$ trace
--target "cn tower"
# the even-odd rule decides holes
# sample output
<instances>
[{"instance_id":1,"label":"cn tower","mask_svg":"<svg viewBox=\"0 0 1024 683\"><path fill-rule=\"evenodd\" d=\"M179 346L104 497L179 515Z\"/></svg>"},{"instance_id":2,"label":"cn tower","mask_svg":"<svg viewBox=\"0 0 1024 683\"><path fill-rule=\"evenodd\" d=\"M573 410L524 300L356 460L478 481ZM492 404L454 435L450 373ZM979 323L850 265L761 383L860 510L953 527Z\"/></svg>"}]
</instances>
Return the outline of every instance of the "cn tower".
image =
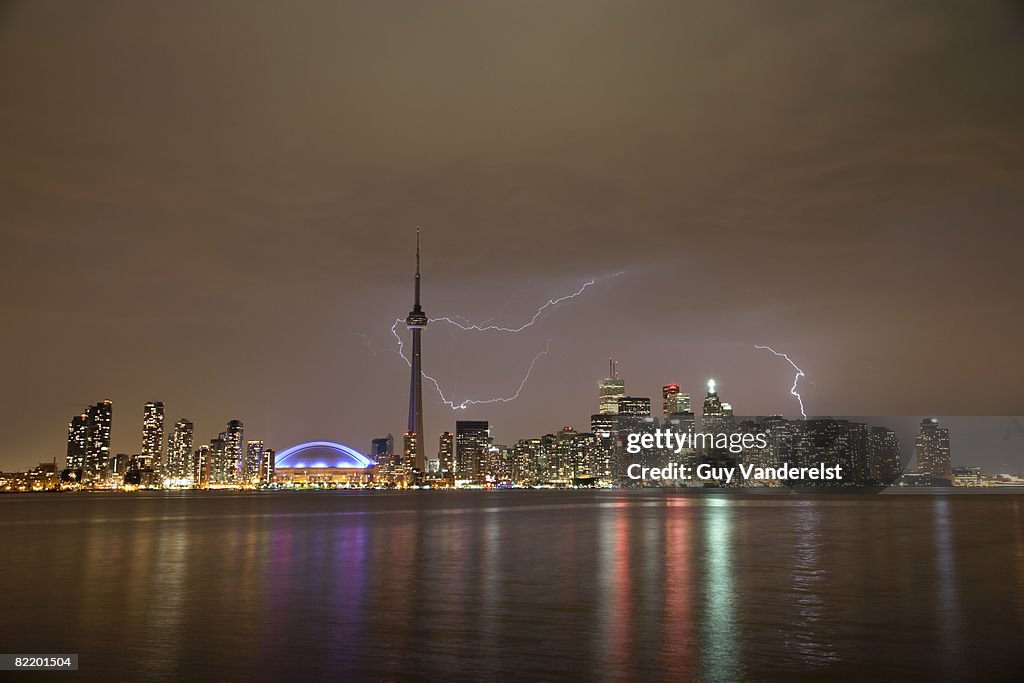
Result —
<instances>
[{"instance_id":1,"label":"cn tower","mask_svg":"<svg viewBox=\"0 0 1024 683\"><path fill-rule=\"evenodd\" d=\"M428 325L428 319L420 305L420 259L419 228L417 228L416 243L416 266L414 292L414 305L406 319L406 324L412 335L411 377L410 388L408 423L404 446L404 466L409 469L414 480L420 480L425 474L425 464L423 434L422 370L421 361L421 331Z\"/></svg>"}]
</instances>

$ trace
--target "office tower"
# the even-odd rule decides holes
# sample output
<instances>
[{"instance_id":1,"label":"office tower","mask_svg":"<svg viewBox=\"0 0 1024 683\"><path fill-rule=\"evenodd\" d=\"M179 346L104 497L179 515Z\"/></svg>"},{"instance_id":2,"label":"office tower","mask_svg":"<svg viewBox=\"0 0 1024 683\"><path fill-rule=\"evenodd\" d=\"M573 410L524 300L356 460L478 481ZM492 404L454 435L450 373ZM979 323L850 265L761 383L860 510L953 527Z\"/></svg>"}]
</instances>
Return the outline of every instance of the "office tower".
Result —
<instances>
[{"instance_id":1,"label":"office tower","mask_svg":"<svg viewBox=\"0 0 1024 683\"><path fill-rule=\"evenodd\" d=\"M730 404L722 402L717 392L716 382L712 379L708 381L708 390L703 404L702 421L702 431L716 433L731 433L733 429L732 418L733 412Z\"/></svg>"},{"instance_id":2,"label":"office tower","mask_svg":"<svg viewBox=\"0 0 1024 683\"><path fill-rule=\"evenodd\" d=\"M662 390L663 404L662 417L666 420L675 414L691 413L691 398L689 394L680 391L679 385L675 384L664 385Z\"/></svg>"},{"instance_id":3,"label":"office tower","mask_svg":"<svg viewBox=\"0 0 1024 683\"><path fill-rule=\"evenodd\" d=\"M945 479L952 479L952 469L948 429L939 426L938 418L927 418L922 421L916 440L916 454L917 472L938 478Z\"/></svg>"},{"instance_id":4,"label":"office tower","mask_svg":"<svg viewBox=\"0 0 1024 683\"><path fill-rule=\"evenodd\" d=\"M383 481L389 483L395 483L396 464L394 456L394 440L393 435L389 433L386 437L374 438L371 442L370 457L377 463L377 469L376 476L379 481Z\"/></svg>"},{"instance_id":5,"label":"office tower","mask_svg":"<svg viewBox=\"0 0 1024 683\"><path fill-rule=\"evenodd\" d=\"M902 463L899 440L894 431L882 426L871 427L869 439L869 477L875 483L888 485L893 483L902 473Z\"/></svg>"},{"instance_id":6,"label":"office tower","mask_svg":"<svg viewBox=\"0 0 1024 683\"><path fill-rule=\"evenodd\" d=\"M651 416L651 402L650 398L623 396L617 400L617 413L622 416L626 416L642 418L646 418Z\"/></svg>"},{"instance_id":7,"label":"office tower","mask_svg":"<svg viewBox=\"0 0 1024 683\"><path fill-rule=\"evenodd\" d=\"M238 420L231 420L227 425L227 429L224 434L225 448L225 457L227 461L227 478L224 483L234 483L241 479L243 456L243 441L244 427L242 422Z\"/></svg>"},{"instance_id":8,"label":"office tower","mask_svg":"<svg viewBox=\"0 0 1024 683\"><path fill-rule=\"evenodd\" d=\"M193 461L194 468L193 477L194 486L201 488L208 488L211 483L213 446L203 445L195 451ZM221 440L221 447L223 442Z\"/></svg>"},{"instance_id":9,"label":"office tower","mask_svg":"<svg viewBox=\"0 0 1024 683\"><path fill-rule=\"evenodd\" d=\"M251 440L246 442L246 447L242 470L242 482L246 484L255 484L259 483L260 472L259 467L263 457L264 447L264 442L261 440Z\"/></svg>"},{"instance_id":10,"label":"office tower","mask_svg":"<svg viewBox=\"0 0 1024 683\"><path fill-rule=\"evenodd\" d=\"M141 455L150 468L155 472L162 473L163 467L162 449L164 436L164 404L160 402L147 402L144 406Z\"/></svg>"},{"instance_id":11,"label":"office tower","mask_svg":"<svg viewBox=\"0 0 1024 683\"><path fill-rule=\"evenodd\" d=\"M592 457L594 474L606 478L618 475L620 454L619 420L617 415L599 414L591 415L590 424L594 442Z\"/></svg>"},{"instance_id":12,"label":"office tower","mask_svg":"<svg viewBox=\"0 0 1024 683\"><path fill-rule=\"evenodd\" d=\"M439 446L438 455L439 471L441 475L446 478L452 478L454 470L454 436L451 432L445 431L439 437Z\"/></svg>"},{"instance_id":13,"label":"office tower","mask_svg":"<svg viewBox=\"0 0 1024 683\"><path fill-rule=\"evenodd\" d=\"M513 448L511 456L512 460L511 464L513 481L519 484L531 484L541 479L541 471L542 439L520 439Z\"/></svg>"},{"instance_id":14,"label":"office tower","mask_svg":"<svg viewBox=\"0 0 1024 683\"><path fill-rule=\"evenodd\" d=\"M89 420L86 412L73 417L69 423L68 430L66 469L78 471L83 469L89 437Z\"/></svg>"},{"instance_id":15,"label":"office tower","mask_svg":"<svg viewBox=\"0 0 1024 683\"><path fill-rule=\"evenodd\" d=\"M491 443L488 421L457 421L455 435L455 451L454 455L456 479L464 480L483 481L487 450Z\"/></svg>"},{"instance_id":16,"label":"office tower","mask_svg":"<svg viewBox=\"0 0 1024 683\"><path fill-rule=\"evenodd\" d=\"M268 485L274 483L276 465L275 460L276 452L272 449L264 449L262 455L259 467L259 483L263 485Z\"/></svg>"},{"instance_id":17,"label":"office tower","mask_svg":"<svg viewBox=\"0 0 1024 683\"><path fill-rule=\"evenodd\" d=\"M827 467L839 465L842 471L842 479L833 481L798 481L788 482L803 485L827 486L862 485L867 483L869 467L869 430L867 425L842 419L826 418L813 418L794 423L793 444L790 464L796 467L814 467L822 463Z\"/></svg>"},{"instance_id":18,"label":"office tower","mask_svg":"<svg viewBox=\"0 0 1024 683\"><path fill-rule=\"evenodd\" d=\"M89 407L86 414L88 424L85 455L83 465L83 481L99 481L103 472L107 467L110 456L110 451L112 420L112 403L107 399Z\"/></svg>"},{"instance_id":19,"label":"office tower","mask_svg":"<svg viewBox=\"0 0 1024 683\"><path fill-rule=\"evenodd\" d=\"M792 463L794 459L792 455L794 436L796 426L783 416L771 416L763 419L761 424L767 433L767 449L765 457L767 467L776 467L785 463Z\"/></svg>"},{"instance_id":20,"label":"office tower","mask_svg":"<svg viewBox=\"0 0 1024 683\"><path fill-rule=\"evenodd\" d=\"M165 479L178 486L193 484L194 479L194 469L192 461L194 434L194 427L192 422L182 417L175 423L172 433L168 438L168 444L163 475Z\"/></svg>"},{"instance_id":21,"label":"office tower","mask_svg":"<svg viewBox=\"0 0 1024 683\"><path fill-rule=\"evenodd\" d=\"M425 462L423 436L422 371L421 333L428 323L428 318L421 308L420 297L421 286L419 228L417 228L416 251L416 269L414 283L414 305L406 319L406 324L412 335L411 364L411 372L408 423L403 452L405 460L403 464L410 472L413 479L421 477L425 471Z\"/></svg>"},{"instance_id":22,"label":"office tower","mask_svg":"<svg viewBox=\"0 0 1024 683\"><path fill-rule=\"evenodd\" d=\"M624 380L617 375L617 361L609 359L610 376L599 383L599 413L604 414L618 414L618 400L625 395L625 385Z\"/></svg>"}]
</instances>

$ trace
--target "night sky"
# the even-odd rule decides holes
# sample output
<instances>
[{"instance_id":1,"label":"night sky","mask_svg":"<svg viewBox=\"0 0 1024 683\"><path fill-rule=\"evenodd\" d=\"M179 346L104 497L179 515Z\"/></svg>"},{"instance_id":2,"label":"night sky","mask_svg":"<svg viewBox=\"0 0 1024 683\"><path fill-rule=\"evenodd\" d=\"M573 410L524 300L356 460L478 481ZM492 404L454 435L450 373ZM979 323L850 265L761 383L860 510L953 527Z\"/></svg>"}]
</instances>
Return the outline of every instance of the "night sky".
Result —
<instances>
[{"instance_id":1,"label":"night sky","mask_svg":"<svg viewBox=\"0 0 1024 683\"><path fill-rule=\"evenodd\" d=\"M659 397L661 384L676 381L699 399L710 376L739 414L797 413L789 365L752 345L766 343L790 354L805 371L808 412L820 415L1024 415L1020 262L1024 238L1024 6L1019 2L601 2L29 2L0 4L0 213L3 343L0 470L23 468L64 455L67 419L89 402L114 401L113 451L140 451L142 403L162 399L169 423L184 415L196 423L196 444L206 442L235 417L275 449L313 438L335 439L366 451L371 437L404 432L409 378L388 330L411 307L414 229L423 229L424 310L429 314L518 327L547 301L598 280L579 297L550 309L522 335L467 334L435 322L424 332L424 367L457 400L512 395L533 358L551 342L517 402L452 412L425 387L427 454L436 454L436 435L459 419L490 419L499 444L587 422L610 355L617 358L630 395ZM993 463L955 450L954 460Z\"/></svg>"}]
</instances>

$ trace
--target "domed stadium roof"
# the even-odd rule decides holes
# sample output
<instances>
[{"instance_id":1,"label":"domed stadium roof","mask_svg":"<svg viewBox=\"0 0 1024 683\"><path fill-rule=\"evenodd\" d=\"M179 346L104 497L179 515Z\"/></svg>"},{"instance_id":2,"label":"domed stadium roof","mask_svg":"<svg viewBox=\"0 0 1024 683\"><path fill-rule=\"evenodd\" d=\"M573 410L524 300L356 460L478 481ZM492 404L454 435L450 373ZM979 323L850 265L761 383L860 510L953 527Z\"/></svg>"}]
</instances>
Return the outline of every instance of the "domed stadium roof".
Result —
<instances>
[{"instance_id":1,"label":"domed stadium roof","mask_svg":"<svg viewBox=\"0 0 1024 683\"><path fill-rule=\"evenodd\" d=\"M342 444L325 441L313 441L293 446L278 453L275 459L275 468L367 468L376 465L371 459L355 450Z\"/></svg>"}]
</instances>

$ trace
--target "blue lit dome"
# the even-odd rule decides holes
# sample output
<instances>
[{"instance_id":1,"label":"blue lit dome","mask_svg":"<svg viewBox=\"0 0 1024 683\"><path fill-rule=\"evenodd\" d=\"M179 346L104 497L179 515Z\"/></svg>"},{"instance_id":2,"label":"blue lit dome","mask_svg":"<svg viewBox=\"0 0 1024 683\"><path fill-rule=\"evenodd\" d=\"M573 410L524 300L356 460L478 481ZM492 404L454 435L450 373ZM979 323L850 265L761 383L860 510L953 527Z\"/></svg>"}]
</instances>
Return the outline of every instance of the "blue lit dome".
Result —
<instances>
[{"instance_id":1,"label":"blue lit dome","mask_svg":"<svg viewBox=\"0 0 1024 683\"><path fill-rule=\"evenodd\" d=\"M278 453L275 459L275 468L366 468L371 467L375 464L370 458L347 446L337 443L325 441L313 441L293 446Z\"/></svg>"}]
</instances>

